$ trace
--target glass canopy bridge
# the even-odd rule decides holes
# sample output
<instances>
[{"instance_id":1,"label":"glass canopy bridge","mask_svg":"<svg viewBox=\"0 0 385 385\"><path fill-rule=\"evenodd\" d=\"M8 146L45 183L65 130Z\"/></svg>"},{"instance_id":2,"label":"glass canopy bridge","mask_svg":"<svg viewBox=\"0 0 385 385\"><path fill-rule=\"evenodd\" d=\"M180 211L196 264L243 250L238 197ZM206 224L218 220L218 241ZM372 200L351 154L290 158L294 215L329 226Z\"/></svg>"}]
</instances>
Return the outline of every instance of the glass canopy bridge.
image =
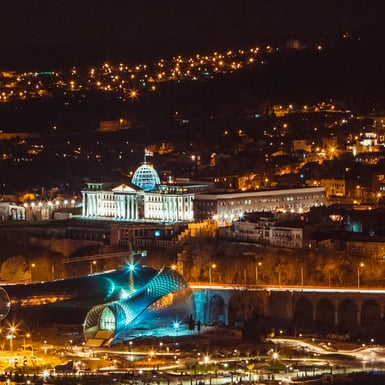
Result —
<instances>
[{"instance_id":1,"label":"glass canopy bridge","mask_svg":"<svg viewBox=\"0 0 385 385\"><path fill-rule=\"evenodd\" d=\"M182 325L188 318L195 316L195 309L192 291L181 275L169 267L165 267L159 270L143 266L136 266L134 270L127 265L120 269L72 278L49 281L20 284L7 284L0 286L0 317L4 318L12 314L14 318L33 321L35 317L40 321L64 323L82 324L84 328L84 337L89 345L98 346L116 343L130 338L130 334L149 335L153 330L163 328L166 334L175 329L175 324Z\"/></svg>"}]
</instances>

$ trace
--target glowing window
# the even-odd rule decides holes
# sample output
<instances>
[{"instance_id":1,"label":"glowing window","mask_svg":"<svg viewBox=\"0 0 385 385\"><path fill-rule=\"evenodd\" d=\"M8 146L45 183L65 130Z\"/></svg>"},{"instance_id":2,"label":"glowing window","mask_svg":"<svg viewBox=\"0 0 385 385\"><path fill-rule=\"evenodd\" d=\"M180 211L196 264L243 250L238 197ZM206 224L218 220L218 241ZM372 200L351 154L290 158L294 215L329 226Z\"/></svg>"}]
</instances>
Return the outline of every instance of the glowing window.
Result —
<instances>
[{"instance_id":1,"label":"glowing window","mask_svg":"<svg viewBox=\"0 0 385 385\"><path fill-rule=\"evenodd\" d=\"M115 328L115 317L112 311L107 307L105 308L104 308L100 317L100 329L105 330L114 330Z\"/></svg>"}]
</instances>

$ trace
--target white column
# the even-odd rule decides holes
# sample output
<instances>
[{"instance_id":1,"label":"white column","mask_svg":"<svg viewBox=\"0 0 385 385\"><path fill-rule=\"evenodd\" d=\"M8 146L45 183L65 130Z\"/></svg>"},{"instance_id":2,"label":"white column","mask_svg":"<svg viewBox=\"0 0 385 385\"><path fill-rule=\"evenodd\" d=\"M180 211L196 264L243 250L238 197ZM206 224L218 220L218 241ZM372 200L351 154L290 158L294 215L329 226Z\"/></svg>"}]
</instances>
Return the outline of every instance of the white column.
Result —
<instances>
[{"instance_id":1,"label":"white column","mask_svg":"<svg viewBox=\"0 0 385 385\"><path fill-rule=\"evenodd\" d=\"M91 198L92 215L93 216L97 216L97 203L96 194L92 194L90 198Z\"/></svg>"},{"instance_id":2,"label":"white column","mask_svg":"<svg viewBox=\"0 0 385 385\"><path fill-rule=\"evenodd\" d=\"M161 213L162 211L162 216L161 220L165 221L166 220L167 204L166 196L162 195L162 208Z\"/></svg>"},{"instance_id":3,"label":"white column","mask_svg":"<svg viewBox=\"0 0 385 385\"><path fill-rule=\"evenodd\" d=\"M129 198L129 196L127 195L124 196L123 207L123 219L128 219L127 206L127 202Z\"/></svg>"},{"instance_id":4,"label":"white column","mask_svg":"<svg viewBox=\"0 0 385 385\"><path fill-rule=\"evenodd\" d=\"M132 219L132 207L131 209L132 201L132 196L130 195L126 197L125 206L126 213L125 214L125 218L129 220Z\"/></svg>"},{"instance_id":5,"label":"white column","mask_svg":"<svg viewBox=\"0 0 385 385\"><path fill-rule=\"evenodd\" d=\"M86 207L86 193L84 192L82 192L82 217L85 217Z\"/></svg>"},{"instance_id":6,"label":"white column","mask_svg":"<svg viewBox=\"0 0 385 385\"><path fill-rule=\"evenodd\" d=\"M116 219L120 218L120 196L118 195L114 195L115 211L113 214L113 217Z\"/></svg>"},{"instance_id":7,"label":"white column","mask_svg":"<svg viewBox=\"0 0 385 385\"><path fill-rule=\"evenodd\" d=\"M134 197L133 196L134 211L135 209L134 214L135 221L136 220L140 219L139 218L139 213L138 200Z\"/></svg>"}]
</instances>

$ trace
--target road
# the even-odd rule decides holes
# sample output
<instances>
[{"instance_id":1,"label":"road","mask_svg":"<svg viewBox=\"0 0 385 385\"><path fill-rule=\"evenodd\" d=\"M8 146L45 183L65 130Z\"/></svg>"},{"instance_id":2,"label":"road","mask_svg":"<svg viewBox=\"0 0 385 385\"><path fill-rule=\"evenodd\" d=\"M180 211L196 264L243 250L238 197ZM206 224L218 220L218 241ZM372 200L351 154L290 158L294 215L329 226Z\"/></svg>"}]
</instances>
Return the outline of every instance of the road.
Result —
<instances>
[{"instance_id":1,"label":"road","mask_svg":"<svg viewBox=\"0 0 385 385\"><path fill-rule=\"evenodd\" d=\"M244 291L242 290L255 291L294 291L328 293L348 293L385 294L385 289L357 287L339 287L317 286L286 285L255 285L233 284L217 283L195 282L189 282L189 286L193 289L229 290L237 290Z\"/></svg>"}]
</instances>

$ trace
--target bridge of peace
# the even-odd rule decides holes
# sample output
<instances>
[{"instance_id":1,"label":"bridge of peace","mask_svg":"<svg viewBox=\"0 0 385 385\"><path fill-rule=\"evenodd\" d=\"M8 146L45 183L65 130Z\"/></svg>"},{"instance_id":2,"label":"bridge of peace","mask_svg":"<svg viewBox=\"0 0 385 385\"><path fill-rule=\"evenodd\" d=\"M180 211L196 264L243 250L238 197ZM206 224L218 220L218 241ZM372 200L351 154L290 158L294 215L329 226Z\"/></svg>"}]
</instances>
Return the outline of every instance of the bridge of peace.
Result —
<instances>
[{"instance_id":1,"label":"bridge of peace","mask_svg":"<svg viewBox=\"0 0 385 385\"><path fill-rule=\"evenodd\" d=\"M285 330L285 333L296 335L307 333L327 334L336 333L347 335L353 338L361 338L383 340L385 335L385 289L311 287L301 286L263 286L189 283L194 293L197 318L206 323L220 322L228 325L232 320L231 310L237 302L243 302L243 306L254 307L255 319L265 319L264 324L273 329Z\"/></svg>"}]
</instances>

